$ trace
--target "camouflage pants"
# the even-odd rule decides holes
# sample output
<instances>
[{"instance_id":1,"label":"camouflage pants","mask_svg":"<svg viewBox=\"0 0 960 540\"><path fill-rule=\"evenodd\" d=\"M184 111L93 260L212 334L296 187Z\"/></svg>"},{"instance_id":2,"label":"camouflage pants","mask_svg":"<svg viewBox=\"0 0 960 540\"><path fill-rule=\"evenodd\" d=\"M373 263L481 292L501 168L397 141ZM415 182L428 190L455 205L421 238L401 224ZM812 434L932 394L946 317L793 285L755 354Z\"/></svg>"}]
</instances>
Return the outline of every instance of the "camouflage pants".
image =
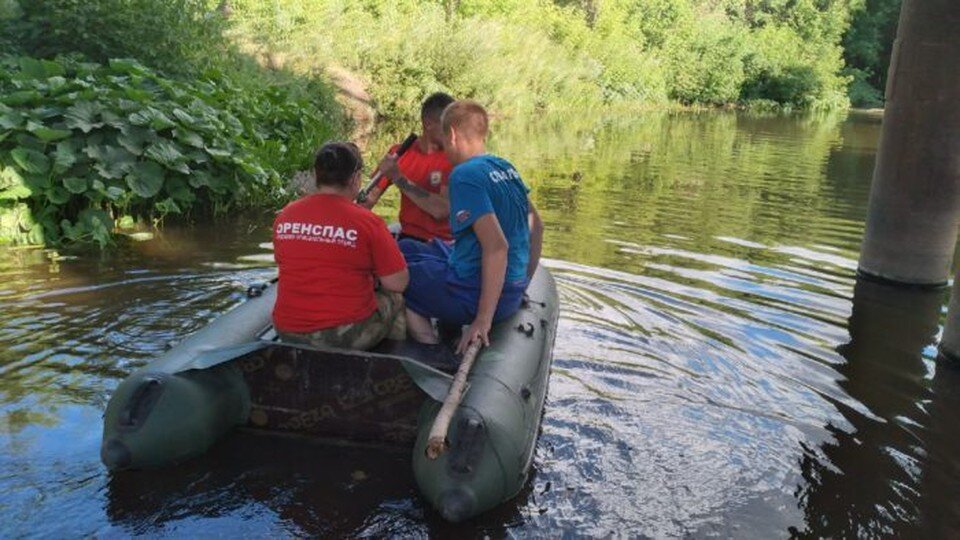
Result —
<instances>
[{"instance_id":1,"label":"camouflage pants","mask_svg":"<svg viewBox=\"0 0 960 540\"><path fill-rule=\"evenodd\" d=\"M403 340L406 336L403 298L402 294L383 291L376 291L377 310L363 321L320 330L308 333L279 332L280 341L292 343L301 343L320 348L337 348L367 350L375 346L386 337Z\"/></svg>"}]
</instances>

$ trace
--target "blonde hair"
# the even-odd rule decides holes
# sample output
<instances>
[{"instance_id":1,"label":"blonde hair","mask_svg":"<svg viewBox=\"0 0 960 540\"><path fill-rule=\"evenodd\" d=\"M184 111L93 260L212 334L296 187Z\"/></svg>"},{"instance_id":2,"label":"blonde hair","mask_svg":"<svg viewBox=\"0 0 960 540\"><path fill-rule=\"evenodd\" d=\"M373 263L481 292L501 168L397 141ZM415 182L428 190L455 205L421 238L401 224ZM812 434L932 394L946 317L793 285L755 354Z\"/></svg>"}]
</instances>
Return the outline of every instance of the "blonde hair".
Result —
<instances>
[{"instance_id":1,"label":"blonde hair","mask_svg":"<svg viewBox=\"0 0 960 540\"><path fill-rule=\"evenodd\" d=\"M475 138L486 139L489 123L487 111L478 103L471 100L460 100L454 102L445 108L441 120L444 133L449 134L452 129L456 129L457 133L469 138Z\"/></svg>"}]
</instances>

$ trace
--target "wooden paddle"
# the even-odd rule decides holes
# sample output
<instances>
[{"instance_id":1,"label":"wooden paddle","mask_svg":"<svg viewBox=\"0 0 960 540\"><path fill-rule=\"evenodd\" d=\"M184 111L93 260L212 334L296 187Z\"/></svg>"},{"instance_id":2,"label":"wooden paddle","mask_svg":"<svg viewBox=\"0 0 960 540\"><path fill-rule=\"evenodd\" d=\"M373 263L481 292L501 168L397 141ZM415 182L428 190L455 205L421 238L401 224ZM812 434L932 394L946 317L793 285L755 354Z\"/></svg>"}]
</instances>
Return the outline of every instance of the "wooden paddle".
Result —
<instances>
[{"instance_id":1,"label":"wooden paddle","mask_svg":"<svg viewBox=\"0 0 960 540\"><path fill-rule=\"evenodd\" d=\"M382 173L378 170L371 178L367 185L361 189L356 198L356 202L362 203L367 199L371 191L380 184L382 177ZM416 141L418 137L415 133L410 133L404 141L400 145L394 154L394 157L398 158L404 154ZM385 189L390 183L386 183L386 185L380 186L381 190Z\"/></svg>"},{"instance_id":2,"label":"wooden paddle","mask_svg":"<svg viewBox=\"0 0 960 540\"><path fill-rule=\"evenodd\" d=\"M448 448L447 437L449 425L456 410L462 401L466 388L466 380L482 344L481 340L477 339L470 344L465 352L447 396L444 401L442 406L436 417L429 433L425 456L432 460L436 459Z\"/></svg>"}]
</instances>

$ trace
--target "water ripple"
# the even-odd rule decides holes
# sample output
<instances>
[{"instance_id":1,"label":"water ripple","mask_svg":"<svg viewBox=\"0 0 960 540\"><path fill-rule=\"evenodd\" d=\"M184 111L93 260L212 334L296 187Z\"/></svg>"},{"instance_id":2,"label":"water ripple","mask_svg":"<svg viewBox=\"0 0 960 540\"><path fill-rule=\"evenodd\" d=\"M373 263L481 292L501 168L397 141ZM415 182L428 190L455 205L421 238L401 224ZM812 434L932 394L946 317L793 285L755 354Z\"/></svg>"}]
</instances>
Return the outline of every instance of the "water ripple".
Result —
<instances>
[{"instance_id":1,"label":"water ripple","mask_svg":"<svg viewBox=\"0 0 960 540\"><path fill-rule=\"evenodd\" d=\"M241 300L248 285L271 278L269 216L211 227L169 227L154 239L103 255L24 249L0 250L0 506L11 519L1 527L8 536L264 536L773 537L946 536L960 516L952 504L960 478L960 440L954 416L960 401L960 372L933 361L944 301L942 292L894 291L854 279L878 128L875 120L652 113L638 117L541 132L525 123L499 134L495 143L520 165L546 224L545 262L557 278L562 308L546 412L531 479L517 499L461 526L446 524L417 497L407 456L334 448L304 441L235 434L205 457L165 471L109 476L97 461L101 416L109 394L124 376Z\"/></svg>"}]
</instances>

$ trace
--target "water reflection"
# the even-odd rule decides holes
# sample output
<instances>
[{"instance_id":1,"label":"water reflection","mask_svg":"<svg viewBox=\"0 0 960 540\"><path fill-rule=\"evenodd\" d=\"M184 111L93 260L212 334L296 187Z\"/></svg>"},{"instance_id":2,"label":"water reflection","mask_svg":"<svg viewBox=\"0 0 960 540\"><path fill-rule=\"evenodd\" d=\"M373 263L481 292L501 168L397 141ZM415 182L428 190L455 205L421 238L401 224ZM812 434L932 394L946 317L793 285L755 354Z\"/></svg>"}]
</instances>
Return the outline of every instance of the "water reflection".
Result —
<instances>
[{"instance_id":1,"label":"water reflection","mask_svg":"<svg viewBox=\"0 0 960 540\"><path fill-rule=\"evenodd\" d=\"M960 402L960 375L934 360L943 294L885 290L854 279L878 128L876 118L769 117L729 113L693 114L654 113L602 121L586 117L498 124L494 146L520 165L547 224L545 251L559 284L563 308L548 402L530 484L518 499L459 528L442 523L415 493L407 456L238 434L201 459L168 471L109 475L98 462L100 418L110 392L126 374L243 298L247 286L270 277L268 214L191 227L168 227L158 236L109 253L0 249L0 507L9 519L0 528L9 536L245 534L259 536L537 536L561 531L572 536L752 536L954 535L957 529L960 444L954 416Z\"/></svg>"},{"instance_id":2,"label":"water reflection","mask_svg":"<svg viewBox=\"0 0 960 540\"><path fill-rule=\"evenodd\" d=\"M847 361L836 368L841 378L839 384L856 403L854 407L836 403L846 421L846 425L828 424L832 439L819 448L809 448L803 459L802 466L805 483L799 498L806 511L807 533L815 537L857 537L900 536L915 529L919 522L920 482L924 459L929 449L925 448L926 414L925 407L933 397L928 389L931 363L923 352L935 344L944 292L890 287L861 279L856 284L853 300L853 312L849 322L850 341L837 349Z\"/></svg>"},{"instance_id":3,"label":"water reflection","mask_svg":"<svg viewBox=\"0 0 960 540\"><path fill-rule=\"evenodd\" d=\"M920 499L920 516L924 534L931 538L955 538L960 536L960 432L957 415L960 410L960 363L955 359L939 359L931 387L932 398L930 404L923 404L929 415L925 437L926 442L922 476L919 487Z\"/></svg>"}]
</instances>

